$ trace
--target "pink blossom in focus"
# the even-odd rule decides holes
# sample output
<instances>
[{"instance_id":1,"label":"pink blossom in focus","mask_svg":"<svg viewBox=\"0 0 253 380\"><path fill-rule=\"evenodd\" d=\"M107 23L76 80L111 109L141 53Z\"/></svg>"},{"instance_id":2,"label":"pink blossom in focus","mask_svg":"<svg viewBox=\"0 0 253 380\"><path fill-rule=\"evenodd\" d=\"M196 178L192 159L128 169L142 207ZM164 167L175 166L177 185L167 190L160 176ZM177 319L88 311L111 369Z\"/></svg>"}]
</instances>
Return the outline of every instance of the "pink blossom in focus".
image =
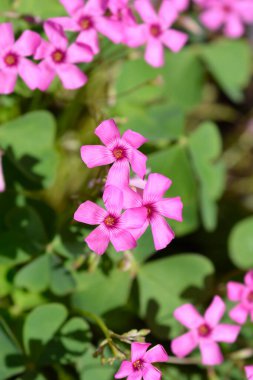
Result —
<instances>
[{"instance_id":1,"label":"pink blossom in focus","mask_svg":"<svg viewBox=\"0 0 253 380\"><path fill-rule=\"evenodd\" d=\"M107 6L108 0L89 0L85 3L84 0L60 0L60 1L70 16L71 17L60 17L52 19L55 22L59 23L64 29L76 32L80 32L78 39L79 41L89 45L96 55L99 51L98 31L110 39L115 43L121 42L122 36L122 30L121 25L117 20L113 20L106 16L108 10Z\"/></svg>"},{"instance_id":2,"label":"pink blossom in focus","mask_svg":"<svg viewBox=\"0 0 253 380\"><path fill-rule=\"evenodd\" d=\"M253 378L253 366L246 366L245 369L246 374L247 378L247 380L252 380Z\"/></svg>"},{"instance_id":3,"label":"pink blossom in focus","mask_svg":"<svg viewBox=\"0 0 253 380\"><path fill-rule=\"evenodd\" d=\"M51 22L46 22L44 25L45 32L50 42L43 40L37 50L35 55L35 59L41 59L43 60L39 65L41 72L39 84L38 86L41 91L45 91L51 83L56 75L58 75L65 89L77 89L87 83L87 76L74 64L82 62L91 62L93 58L93 53L90 47L84 44L76 42L68 47L68 41L62 30L61 26Z\"/></svg>"},{"instance_id":4,"label":"pink blossom in focus","mask_svg":"<svg viewBox=\"0 0 253 380\"><path fill-rule=\"evenodd\" d=\"M244 280L245 284L234 282L228 282L227 287L227 292L229 300L233 301L238 303L229 313L230 318L236 322L243 325L246 321L249 315L253 323L253 269L246 274L246 275Z\"/></svg>"},{"instance_id":5,"label":"pink blossom in focus","mask_svg":"<svg viewBox=\"0 0 253 380\"><path fill-rule=\"evenodd\" d=\"M224 302L219 296L215 296L211 304L202 317L194 307L192 304L186 304L178 308L174 312L174 317L182 324L190 330L190 331L179 337L173 340L171 348L173 353L178 357L183 358L192 352L195 348L199 346L202 358L202 364L212 366L221 364L223 361L223 356L218 344L220 342L231 343L235 342L240 331L240 327L235 325L227 324L221 324L219 323L225 312L226 307Z\"/></svg>"},{"instance_id":6,"label":"pink blossom in focus","mask_svg":"<svg viewBox=\"0 0 253 380\"><path fill-rule=\"evenodd\" d=\"M106 207L106 210L102 208L93 202L87 201L79 206L78 210L74 213L74 218L76 221L92 225L99 225L96 229L91 232L85 240L91 250L101 255L105 252L110 241L117 252L135 248L136 246L136 241L129 231L129 229L135 228L139 228L144 224L146 217L146 211L143 207L128 209L122 215L121 213L123 205L123 195L121 190L113 186L106 186L103 196L103 200Z\"/></svg>"},{"instance_id":7,"label":"pink blossom in focus","mask_svg":"<svg viewBox=\"0 0 253 380\"><path fill-rule=\"evenodd\" d=\"M145 380L160 380L162 376L161 372L150 363L159 362L167 362L169 358L162 345L157 345L147 351L151 344L147 343L136 343L131 344L131 361L123 361L118 372L114 375L115 379L119 379L127 377L127 380L141 380L142 378Z\"/></svg>"},{"instance_id":8,"label":"pink blossom in focus","mask_svg":"<svg viewBox=\"0 0 253 380\"><path fill-rule=\"evenodd\" d=\"M5 182L3 170L2 161L2 156L3 154L0 150L0 193L5 191Z\"/></svg>"},{"instance_id":9,"label":"pink blossom in focus","mask_svg":"<svg viewBox=\"0 0 253 380\"><path fill-rule=\"evenodd\" d=\"M15 43L13 28L11 23L2 23L0 26L0 94L8 94L13 92L18 76L19 75L29 88L33 90L37 87L39 76L39 70L36 64L25 57L33 55L41 40L40 36L36 33L28 30L24 31L17 41Z\"/></svg>"},{"instance_id":10,"label":"pink blossom in focus","mask_svg":"<svg viewBox=\"0 0 253 380\"><path fill-rule=\"evenodd\" d=\"M126 44L131 47L137 47L146 44L145 59L149 64L155 67L161 67L164 63L164 45L174 52L180 51L187 41L188 37L185 33L170 28L171 26L178 16L178 12L172 4L171 0L163 0L160 8L158 14L157 14L152 5L150 0L136 0L135 5L136 10L140 15L145 24L136 25L136 26L127 28L126 35Z\"/></svg>"},{"instance_id":11,"label":"pink blossom in focus","mask_svg":"<svg viewBox=\"0 0 253 380\"><path fill-rule=\"evenodd\" d=\"M146 163L147 157L137 149L147 141L141 134L128 130L121 136L118 128L113 119L110 119L102 122L96 129L95 133L105 146L97 145L86 145L81 148L81 155L82 159L89 168L105 165L113 163L113 164L109 171L107 181L107 185L114 185L121 188L129 184L129 177L130 169L129 164L131 164L132 170L142 178L143 178L146 173Z\"/></svg>"},{"instance_id":12,"label":"pink blossom in focus","mask_svg":"<svg viewBox=\"0 0 253 380\"><path fill-rule=\"evenodd\" d=\"M203 1L199 1L199 4L203 9L200 19L204 25L206 27L212 31L216 31L222 28L224 29L224 34L231 38L237 38L243 35L245 28L245 24L249 24L253 22L253 4L252 0L210 0L207 2Z\"/></svg>"},{"instance_id":13,"label":"pink blossom in focus","mask_svg":"<svg viewBox=\"0 0 253 380\"><path fill-rule=\"evenodd\" d=\"M134 191L128 187L124 187L124 207L128 208L131 207L145 207L147 211L147 218L145 223L141 229L132 231L131 232L137 240L145 231L150 223L155 247L156 250L164 249L172 240L175 236L173 231L164 218L164 217L182 222L182 211L183 205L180 197L170 198L163 198L165 193L170 187L172 182L169 178L157 173L151 173L148 177L143 189L138 189L138 191Z\"/></svg>"}]
</instances>

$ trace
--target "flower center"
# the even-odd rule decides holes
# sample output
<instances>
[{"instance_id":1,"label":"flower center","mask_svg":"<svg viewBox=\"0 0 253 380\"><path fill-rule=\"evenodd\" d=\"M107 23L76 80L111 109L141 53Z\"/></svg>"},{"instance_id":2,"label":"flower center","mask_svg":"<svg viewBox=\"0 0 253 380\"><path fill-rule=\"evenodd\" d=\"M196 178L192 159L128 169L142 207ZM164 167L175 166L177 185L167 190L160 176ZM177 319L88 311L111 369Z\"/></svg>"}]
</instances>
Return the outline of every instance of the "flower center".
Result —
<instances>
[{"instance_id":1,"label":"flower center","mask_svg":"<svg viewBox=\"0 0 253 380\"><path fill-rule=\"evenodd\" d=\"M250 291L247 297L247 299L249 303L253 303L253 291Z\"/></svg>"},{"instance_id":2,"label":"flower center","mask_svg":"<svg viewBox=\"0 0 253 380\"><path fill-rule=\"evenodd\" d=\"M200 325L198 329L198 332L201 337L207 337L211 332L211 328L206 324L202 324L204 325Z\"/></svg>"},{"instance_id":3,"label":"flower center","mask_svg":"<svg viewBox=\"0 0 253 380\"><path fill-rule=\"evenodd\" d=\"M139 360L136 360L133 364L133 366L134 370L138 371L136 370L141 370L143 367L143 362L140 358Z\"/></svg>"},{"instance_id":4,"label":"flower center","mask_svg":"<svg viewBox=\"0 0 253 380\"><path fill-rule=\"evenodd\" d=\"M4 60L5 64L10 67L16 66L18 62L18 56L16 54L12 53L8 53L5 57Z\"/></svg>"},{"instance_id":5,"label":"flower center","mask_svg":"<svg viewBox=\"0 0 253 380\"><path fill-rule=\"evenodd\" d=\"M55 63L62 63L65 59L65 53L62 51L58 49L56 50L52 53L52 59L53 59Z\"/></svg>"},{"instance_id":6,"label":"flower center","mask_svg":"<svg viewBox=\"0 0 253 380\"><path fill-rule=\"evenodd\" d=\"M154 24L150 26L150 32L153 37L159 37L161 34L162 33L160 25L156 24Z\"/></svg>"},{"instance_id":7,"label":"flower center","mask_svg":"<svg viewBox=\"0 0 253 380\"><path fill-rule=\"evenodd\" d=\"M107 17L111 17L113 15L112 11L108 8L107 8L104 13L104 16Z\"/></svg>"},{"instance_id":8,"label":"flower center","mask_svg":"<svg viewBox=\"0 0 253 380\"><path fill-rule=\"evenodd\" d=\"M80 27L84 30L88 30L93 27L93 23L91 18L89 17L84 17L80 19L79 23Z\"/></svg>"},{"instance_id":9,"label":"flower center","mask_svg":"<svg viewBox=\"0 0 253 380\"><path fill-rule=\"evenodd\" d=\"M224 5L223 7L223 11L226 13L230 13L231 11L232 10L230 5Z\"/></svg>"},{"instance_id":10,"label":"flower center","mask_svg":"<svg viewBox=\"0 0 253 380\"><path fill-rule=\"evenodd\" d=\"M105 225L108 227L112 227L114 226L116 222L116 218L114 216L110 215L108 215L104 220Z\"/></svg>"},{"instance_id":11,"label":"flower center","mask_svg":"<svg viewBox=\"0 0 253 380\"><path fill-rule=\"evenodd\" d=\"M119 147L115 148L114 148L112 153L113 153L114 156L117 160L120 159L124 158L124 149L123 149Z\"/></svg>"}]
</instances>

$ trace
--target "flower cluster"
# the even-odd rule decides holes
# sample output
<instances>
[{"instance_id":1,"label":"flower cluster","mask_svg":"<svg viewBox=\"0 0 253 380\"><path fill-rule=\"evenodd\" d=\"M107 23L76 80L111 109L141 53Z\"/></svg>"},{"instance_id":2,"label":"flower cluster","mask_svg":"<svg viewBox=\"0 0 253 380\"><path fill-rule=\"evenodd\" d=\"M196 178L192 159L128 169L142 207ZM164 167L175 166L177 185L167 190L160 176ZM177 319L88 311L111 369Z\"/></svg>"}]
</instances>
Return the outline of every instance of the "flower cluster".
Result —
<instances>
[{"instance_id":1,"label":"flower cluster","mask_svg":"<svg viewBox=\"0 0 253 380\"><path fill-rule=\"evenodd\" d=\"M79 222L98 226L85 240L91 250L100 255L104 254L110 241L117 252L135 248L137 240L141 237L150 223L155 247L158 250L165 248L174 237L174 233L164 218L165 217L178 221L182 221L182 203L180 197L170 198L164 198L164 195L171 185L171 180L161 174L155 173L149 174L147 180L143 180L146 173L146 165L147 157L137 149L147 141L142 135L131 130L127 130L121 137L119 130L113 119L102 122L96 129L95 133L104 145L86 145L81 148L81 157L88 168L112 164L109 170L103 196L105 209L92 202L88 201L80 205L74 215L74 219ZM130 167L134 173L140 177L138 181L134 180L135 186L131 188Z\"/></svg>"}]
</instances>

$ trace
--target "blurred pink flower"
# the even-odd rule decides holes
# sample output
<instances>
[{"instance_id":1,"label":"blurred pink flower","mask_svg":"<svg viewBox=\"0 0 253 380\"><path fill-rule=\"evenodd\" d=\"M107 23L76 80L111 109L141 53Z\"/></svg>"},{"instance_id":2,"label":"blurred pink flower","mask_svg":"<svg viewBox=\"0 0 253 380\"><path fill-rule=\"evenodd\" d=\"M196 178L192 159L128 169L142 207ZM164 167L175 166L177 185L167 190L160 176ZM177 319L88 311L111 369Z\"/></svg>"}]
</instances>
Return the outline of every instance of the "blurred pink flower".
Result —
<instances>
[{"instance_id":1,"label":"blurred pink flower","mask_svg":"<svg viewBox=\"0 0 253 380\"><path fill-rule=\"evenodd\" d=\"M115 379L119 379L127 377L128 380L141 380L142 378L145 380L160 380L162 376L161 372L150 363L157 362L167 362L169 358L162 345L157 345L147 351L151 344L147 343L132 343L131 348L131 361L123 361L118 372L114 375Z\"/></svg>"},{"instance_id":2,"label":"blurred pink flower","mask_svg":"<svg viewBox=\"0 0 253 380\"><path fill-rule=\"evenodd\" d=\"M236 302L239 302L229 313L230 318L236 322L243 325L246 321L249 314L253 323L253 269L246 274L244 280L245 284L234 282L228 282L227 287L227 292L229 300Z\"/></svg>"},{"instance_id":3,"label":"blurred pink flower","mask_svg":"<svg viewBox=\"0 0 253 380\"><path fill-rule=\"evenodd\" d=\"M35 59L44 59L39 65L41 73L38 86L41 91L45 91L51 83L56 75L58 75L65 89L74 89L79 88L87 82L87 77L74 63L91 62L93 58L93 53L90 47L81 43L74 43L68 47L68 41L63 32L62 27L52 22L46 22L44 25L45 32L50 42L43 40L42 41L35 54Z\"/></svg>"},{"instance_id":4,"label":"blurred pink flower","mask_svg":"<svg viewBox=\"0 0 253 380\"><path fill-rule=\"evenodd\" d=\"M142 135L128 129L121 138L118 127L112 119L104 121L96 128L95 133L105 146L95 145L86 145L81 148L81 155L82 159L89 168L105 165L113 163L113 164L109 171L107 181L107 185L114 185L119 187L128 186L129 182L129 175L130 169L129 164L131 164L132 170L142 178L143 178L146 173L146 163L147 157L137 149L147 141Z\"/></svg>"},{"instance_id":5,"label":"blurred pink flower","mask_svg":"<svg viewBox=\"0 0 253 380\"><path fill-rule=\"evenodd\" d=\"M171 2L175 8L178 12L182 12L186 11L189 6L190 2L190 0L171 0Z\"/></svg>"},{"instance_id":6,"label":"blurred pink flower","mask_svg":"<svg viewBox=\"0 0 253 380\"><path fill-rule=\"evenodd\" d=\"M144 206L147 210L147 218L145 223L141 229L132 231L133 236L138 239L146 230L149 224L151 225L155 248L157 250L163 249L172 241L175 236L173 231L164 218L164 217L172 219L177 221L182 222L182 211L183 205L180 197L170 198L163 198L164 194L171 187L172 182L169 178L157 173L153 173L148 176L147 182L142 184L143 191L142 189L135 191L128 187L124 187L124 207L128 208L131 207L139 207Z\"/></svg>"},{"instance_id":7,"label":"blurred pink flower","mask_svg":"<svg viewBox=\"0 0 253 380\"><path fill-rule=\"evenodd\" d=\"M13 28L11 23L2 23L0 26L0 94L8 94L13 92L18 76L19 75L30 89L33 90L37 87L39 76L39 70L36 64L25 57L33 55L41 40L40 36L36 33L28 30L24 31L17 41L15 43Z\"/></svg>"},{"instance_id":8,"label":"blurred pink flower","mask_svg":"<svg viewBox=\"0 0 253 380\"><path fill-rule=\"evenodd\" d=\"M2 158L3 153L0 150L0 193L5 191L5 182L4 175L3 171Z\"/></svg>"},{"instance_id":9,"label":"blurred pink flower","mask_svg":"<svg viewBox=\"0 0 253 380\"><path fill-rule=\"evenodd\" d=\"M126 44L131 47L137 47L146 44L145 59L149 64L155 67L163 66L164 62L164 45L174 52L180 51L187 41L188 37L185 33L173 29L169 29L178 16L178 12L172 4L171 0L163 0L158 13L156 13L150 1L151 0L136 0L135 7L145 24L142 24L127 28L126 35Z\"/></svg>"},{"instance_id":10,"label":"blurred pink flower","mask_svg":"<svg viewBox=\"0 0 253 380\"><path fill-rule=\"evenodd\" d=\"M136 241L129 231L130 228L139 228L144 224L146 217L146 209L142 207L129 209L122 214L121 214L123 203L123 195L121 190L113 186L106 186L103 196L103 200L106 207L106 210L102 208L93 202L87 201L79 206L78 210L74 213L74 218L76 221L92 225L99 225L95 230L91 232L85 240L91 250L92 250L101 256L106 250L110 241L117 252L135 248L136 246Z\"/></svg>"},{"instance_id":11,"label":"blurred pink flower","mask_svg":"<svg viewBox=\"0 0 253 380\"><path fill-rule=\"evenodd\" d=\"M246 366L245 368L247 379L248 380L252 380L253 378L253 366Z\"/></svg>"},{"instance_id":12,"label":"blurred pink flower","mask_svg":"<svg viewBox=\"0 0 253 380\"><path fill-rule=\"evenodd\" d=\"M52 19L53 21L58 23L66 30L80 32L78 40L79 41L89 45L96 55L99 51L98 31L110 39L115 43L119 43L122 38L121 24L116 21L106 17L108 0L88 0L85 4L84 0L60 0L60 1L68 13L72 17L60 17Z\"/></svg>"},{"instance_id":13,"label":"blurred pink flower","mask_svg":"<svg viewBox=\"0 0 253 380\"><path fill-rule=\"evenodd\" d=\"M231 343L235 342L240 331L240 327L235 325L225 324L221 324L219 323L225 312L226 308L225 304L219 296L215 296L211 304L205 313L203 318L197 311L194 306L190 304L186 304L178 308L174 312L174 317L182 324L190 330L190 331L179 337L173 340L171 348L173 353L178 357L183 358L193 351L198 346L199 346L202 358L202 364L212 366L221 364L223 361L223 356L217 342Z\"/></svg>"},{"instance_id":14,"label":"blurred pink flower","mask_svg":"<svg viewBox=\"0 0 253 380\"><path fill-rule=\"evenodd\" d=\"M248 24L253 22L253 4L252 0L210 0L207 2L198 0L199 5L203 7L203 12L200 17L200 19L205 26L212 31L216 31L224 27L224 34L231 38L237 38L243 35L245 28L244 24Z\"/></svg>"}]
</instances>

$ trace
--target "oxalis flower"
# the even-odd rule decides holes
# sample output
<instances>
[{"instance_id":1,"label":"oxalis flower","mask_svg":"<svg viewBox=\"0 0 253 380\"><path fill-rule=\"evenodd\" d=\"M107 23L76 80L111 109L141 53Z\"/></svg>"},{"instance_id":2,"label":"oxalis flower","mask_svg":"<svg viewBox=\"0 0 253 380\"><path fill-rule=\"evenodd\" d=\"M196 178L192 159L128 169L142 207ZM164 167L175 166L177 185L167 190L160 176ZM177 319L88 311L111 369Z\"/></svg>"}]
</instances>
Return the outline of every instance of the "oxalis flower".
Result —
<instances>
[{"instance_id":1,"label":"oxalis flower","mask_svg":"<svg viewBox=\"0 0 253 380\"><path fill-rule=\"evenodd\" d=\"M15 87L18 75L20 76L28 87L33 90L37 87L39 76L39 70L36 64L26 58L33 55L41 41L40 36L36 33L28 30L23 32L23 33L15 43L13 28L11 23L2 23L0 26L0 93L5 94L12 93Z\"/></svg>"},{"instance_id":2,"label":"oxalis flower","mask_svg":"<svg viewBox=\"0 0 253 380\"><path fill-rule=\"evenodd\" d=\"M173 340L171 347L173 353L178 357L183 358L193 351L198 346L199 346L202 358L202 364L212 366L221 364L223 361L223 356L217 343L220 342L231 343L235 342L240 331L240 327L235 325L225 324L219 324L220 321L225 312L226 307L224 302L219 296L215 296L211 304L202 317L194 307L192 304L186 304L178 308L174 312L174 317L182 324L190 330L189 332Z\"/></svg>"},{"instance_id":3,"label":"oxalis flower","mask_svg":"<svg viewBox=\"0 0 253 380\"><path fill-rule=\"evenodd\" d=\"M51 83L56 75L58 75L65 89L76 89L81 87L88 81L87 77L74 63L87 62L91 62L93 58L92 50L87 45L80 43L74 43L68 47L68 41L62 30L61 26L51 22L46 22L44 25L45 32L50 42L49 42L43 40L37 50L35 55L35 59L44 59L39 65L41 73L38 86L41 91L45 91Z\"/></svg>"},{"instance_id":4,"label":"oxalis flower","mask_svg":"<svg viewBox=\"0 0 253 380\"><path fill-rule=\"evenodd\" d=\"M170 0L163 0L160 8L158 14L155 11L150 1L151 0L137 0L135 3L135 8L145 23L134 27L129 27L126 32L126 44L131 47L137 47L146 44L145 60L151 65L155 67L163 66L164 62L164 45L174 52L180 51L187 41L188 37L185 33L170 28L171 26L178 16L178 11Z\"/></svg>"},{"instance_id":5,"label":"oxalis flower","mask_svg":"<svg viewBox=\"0 0 253 380\"><path fill-rule=\"evenodd\" d=\"M253 269L246 274L244 280L245 284L234 282L228 282L227 287L227 294L230 301L239 302L229 313L230 318L236 322L243 325L246 321L249 315L253 323Z\"/></svg>"},{"instance_id":6,"label":"oxalis flower","mask_svg":"<svg viewBox=\"0 0 253 380\"><path fill-rule=\"evenodd\" d=\"M2 156L3 154L0 150L0 193L5 191L5 183L3 170L2 161Z\"/></svg>"},{"instance_id":7,"label":"oxalis flower","mask_svg":"<svg viewBox=\"0 0 253 380\"><path fill-rule=\"evenodd\" d=\"M162 345L157 345L153 347L153 348L147 351L151 344L147 343L132 343L131 348L131 361L123 361L118 372L114 375L115 379L119 379L127 377L127 380L141 380L142 378L145 380L160 380L162 376L161 372L150 363L157 362L167 362L169 358Z\"/></svg>"},{"instance_id":8,"label":"oxalis flower","mask_svg":"<svg viewBox=\"0 0 253 380\"><path fill-rule=\"evenodd\" d=\"M246 374L247 378L247 380L252 380L253 378L253 366L246 366L245 369Z\"/></svg>"},{"instance_id":9,"label":"oxalis flower","mask_svg":"<svg viewBox=\"0 0 253 380\"><path fill-rule=\"evenodd\" d=\"M109 171L107 181L107 185L114 185L120 187L127 186L129 182L130 165L131 163L132 170L139 176L143 178L146 172L146 163L147 157L137 149L147 141L142 135L128 129L121 138L118 128L113 119L110 119L102 122L96 129L95 133L106 146L94 145L86 145L81 148L81 155L82 159L89 168L91 168L103 165L113 164Z\"/></svg>"},{"instance_id":10,"label":"oxalis flower","mask_svg":"<svg viewBox=\"0 0 253 380\"><path fill-rule=\"evenodd\" d=\"M121 213L123 205L123 195L121 190L113 186L107 186L103 195L103 200L106 207L106 210L102 208L93 202L87 201L79 206L78 210L74 213L74 218L76 221L92 225L99 225L85 240L91 250L92 250L101 256L106 250L110 241L117 252L135 248L136 246L136 241L129 231L130 228L139 228L144 224L146 217L146 208L127 209L122 215Z\"/></svg>"},{"instance_id":11,"label":"oxalis flower","mask_svg":"<svg viewBox=\"0 0 253 380\"><path fill-rule=\"evenodd\" d=\"M158 250L165 248L172 240L175 236L173 231L166 221L164 217L182 222L182 211L183 205L180 197L170 198L164 198L164 195L173 182L168 178L158 173L151 173L146 181L131 181L130 184L134 185L135 191L126 186L124 189L124 207L128 208L131 207L145 207L147 211L147 216L146 221L142 228L131 232L137 240L145 231L150 223L153 236L155 248Z\"/></svg>"}]
</instances>

